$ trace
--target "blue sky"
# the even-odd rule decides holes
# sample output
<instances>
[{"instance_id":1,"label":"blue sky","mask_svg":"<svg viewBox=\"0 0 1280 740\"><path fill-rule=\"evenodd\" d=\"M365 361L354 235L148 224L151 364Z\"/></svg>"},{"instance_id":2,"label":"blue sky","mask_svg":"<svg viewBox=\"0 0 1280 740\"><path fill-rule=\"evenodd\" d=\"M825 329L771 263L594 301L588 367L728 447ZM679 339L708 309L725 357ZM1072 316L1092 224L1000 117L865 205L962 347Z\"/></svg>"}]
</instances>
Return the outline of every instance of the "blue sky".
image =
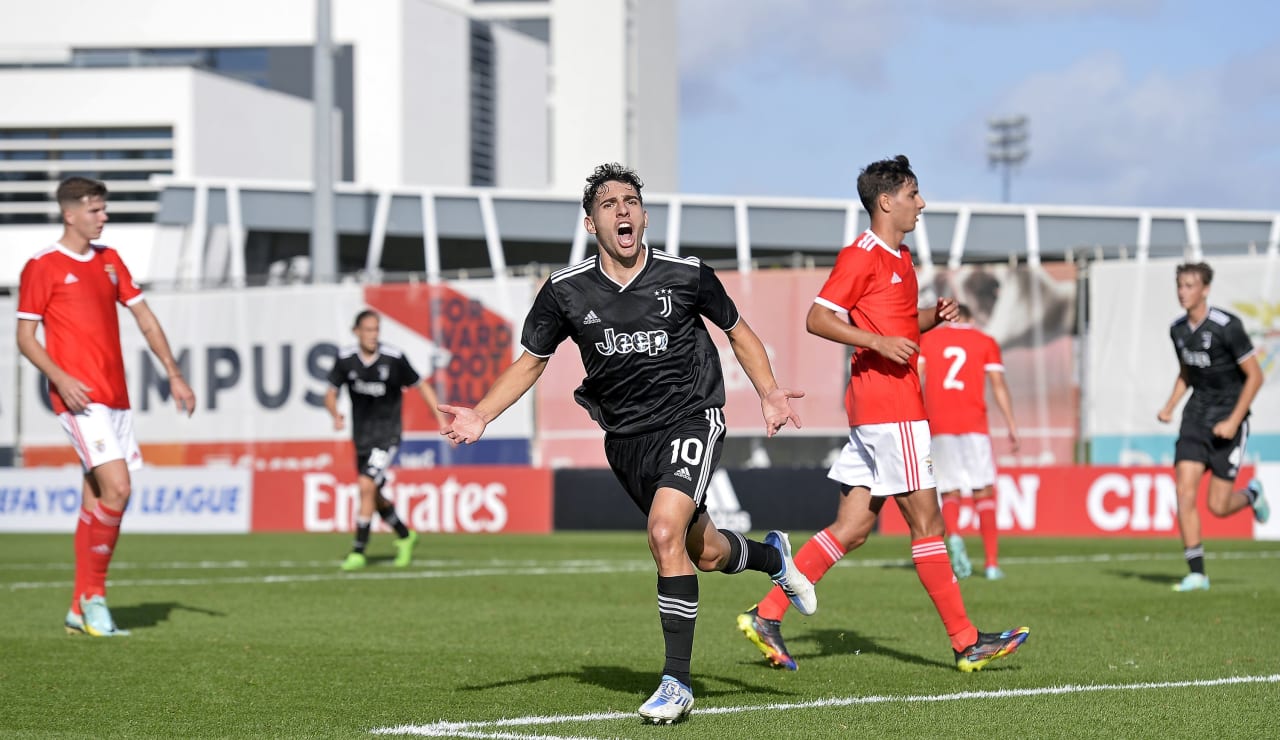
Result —
<instances>
[{"instance_id":1,"label":"blue sky","mask_svg":"<svg viewBox=\"0 0 1280 740\"><path fill-rule=\"evenodd\" d=\"M988 118L1021 114L1029 117L1029 158L1012 177L1012 202L1027 203L1280 210L1280 3L1259 1L1115 0L680 0L680 191L698 193L854 198L858 168L871 161L903 152L911 158L926 200L1000 202L1002 181L986 160Z\"/></svg>"}]
</instances>

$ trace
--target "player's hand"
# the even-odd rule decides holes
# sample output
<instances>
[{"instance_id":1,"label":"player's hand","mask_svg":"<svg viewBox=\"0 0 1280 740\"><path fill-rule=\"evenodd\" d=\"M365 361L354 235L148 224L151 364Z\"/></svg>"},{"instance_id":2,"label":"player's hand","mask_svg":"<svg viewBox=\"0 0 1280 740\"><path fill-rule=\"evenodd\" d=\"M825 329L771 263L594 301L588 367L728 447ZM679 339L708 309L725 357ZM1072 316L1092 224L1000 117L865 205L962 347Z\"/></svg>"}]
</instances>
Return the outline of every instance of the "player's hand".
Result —
<instances>
[{"instance_id":1,"label":"player's hand","mask_svg":"<svg viewBox=\"0 0 1280 740\"><path fill-rule=\"evenodd\" d=\"M1227 440L1234 439L1239 428L1239 424L1231 422L1228 418L1218 422L1213 426L1212 431L1213 435L1218 438Z\"/></svg>"},{"instance_id":2,"label":"player's hand","mask_svg":"<svg viewBox=\"0 0 1280 740\"><path fill-rule=\"evenodd\" d=\"M196 410L196 399L194 393L181 374L169 377L170 393L179 412L185 412L189 418Z\"/></svg>"},{"instance_id":3,"label":"player's hand","mask_svg":"<svg viewBox=\"0 0 1280 740\"><path fill-rule=\"evenodd\" d=\"M1010 442L1012 452L1016 454L1020 451L1020 440L1017 431L1011 428L1008 432L1008 438Z\"/></svg>"},{"instance_id":4,"label":"player's hand","mask_svg":"<svg viewBox=\"0 0 1280 740\"><path fill-rule=\"evenodd\" d=\"M57 380L51 380L67 408L74 413L81 413L91 402L89 392L93 389L71 375L65 375Z\"/></svg>"},{"instance_id":5,"label":"player's hand","mask_svg":"<svg viewBox=\"0 0 1280 740\"><path fill-rule=\"evenodd\" d=\"M919 350L919 346L914 342L904 337L897 337L881 336L875 342L872 349L884 357L898 364L903 365L907 364L912 356Z\"/></svg>"},{"instance_id":6,"label":"player's hand","mask_svg":"<svg viewBox=\"0 0 1280 740\"><path fill-rule=\"evenodd\" d=\"M1169 423L1172 419L1172 412L1167 409L1162 409L1157 415L1158 421L1162 423Z\"/></svg>"},{"instance_id":7,"label":"player's hand","mask_svg":"<svg viewBox=\"0 0 1280 740\"><path fill-rule=\"evenodd\" d=\"M452 421L441 428L441 435L445 436L455 444L468 444L478 440L484 433L487 423L474 409L446 404L439 404L439 410L453 417Z\"/></svg>"},{"instance_id":8,"label":"player's hand","mask_svg":"<svg viewBox=\"0 0 1280 740\"><path fill-rule=\"evenodd\" d=\"M804 391L781 388L776 388L764 397L761 402L762 410L766 425L766 433L769 438L773 436L790 422L798 429L802 426L800 418L790 405L790 399L804 397Z\"/></svg>"},{"instance_id":9,"label":"player's hand","mask_svg":"<svg viewBox=\"0 0 1280 740\"><path fill-rule=\"evenodd\" d=\"M333 426L335 431L340 431L344 428L345 424L345 416L341 414L333 415Z\"/></svg>"},{"instance_id":10,"label":"player's hand","mask_svg":"<svg viewBox=\"0 0 1280 740\"><path fill-rule=\"evenodd\" d=\"M935 324L945 322L956 322L959 318L959 310L957 301L952 298L939 298L935 310Z\"/></svg>"}]
</instances>

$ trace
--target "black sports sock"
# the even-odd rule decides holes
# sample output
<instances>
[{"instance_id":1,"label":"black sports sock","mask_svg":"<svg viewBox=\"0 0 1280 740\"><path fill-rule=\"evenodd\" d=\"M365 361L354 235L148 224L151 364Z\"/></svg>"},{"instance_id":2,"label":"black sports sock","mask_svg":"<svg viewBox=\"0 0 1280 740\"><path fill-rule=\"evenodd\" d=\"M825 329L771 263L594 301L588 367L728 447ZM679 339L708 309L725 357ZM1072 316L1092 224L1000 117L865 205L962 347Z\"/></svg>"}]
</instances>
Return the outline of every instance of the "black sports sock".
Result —
<instances>
[{"instance_id":1,"label":"black sports sock","mask_svg":"<svg viewBox=\"0 0 1280 740\"><path fill-rule=\"evenodd\" d=\"M1191 573L1205 574L1204 565L1204 551L1202 543L1184 549L1184 555L1188 563Z\"/></svg>"},{"instance_id":2,"label":"black sports sock","mask_svg":"<svg viewBox=\"0 0 1280 740\"><path fill-rule=\"evenodd\" d=\"M659 576L657 585L659 613L666 647L666 657L663 673L671 676L691 687L690 666L698 604L698 580L696 575L668 577Z\"/></svg>"},{"instance_id":3,"label":"black sports sock","mask_svg":"<svg viewBox=\"0 0 1280 740\"><path fill-rule=\"evenodd\" d=\"M384 522L390 527L394 529L398 537L402 539L409 536L408 527L398 518L394 506L389 505L384 508L378 509L378 513Z\"/></svg>"},{"instance_id":4,"label":"black sports sock","mask_svg":"<svg viewBox=\"0 0 1280 740\"><path fill-rule=\"evenodd\" d=\"M352 551L356 553L364 553L370 538L371 520L357 520L356 536L353 545Z\"/></svg>"},{"instance_id":5,"label":"black sports sock","mask_svg":"<svg viewBox=\"0 0 1280 740\"><path fill-rule=\"evenodd\" d=\"M731 530L721 529L717 530L726 537L730 546L730 554L723 572L727 574L735 574L747 570L760 571L772 576L777 574L783 569L783 562L780 554L776 549L760 542L749 540L741 534Z\"/></svg>"}]
</instances>

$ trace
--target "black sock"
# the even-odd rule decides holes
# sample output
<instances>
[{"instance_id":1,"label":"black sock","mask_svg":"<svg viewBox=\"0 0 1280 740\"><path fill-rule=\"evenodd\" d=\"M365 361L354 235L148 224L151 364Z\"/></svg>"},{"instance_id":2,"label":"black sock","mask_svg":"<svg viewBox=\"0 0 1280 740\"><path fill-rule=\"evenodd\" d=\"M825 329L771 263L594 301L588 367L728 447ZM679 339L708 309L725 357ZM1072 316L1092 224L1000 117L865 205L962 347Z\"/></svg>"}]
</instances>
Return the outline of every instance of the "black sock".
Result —
<instances>
[{"instance_id":1,"label":"black sock","mask_svg":"<svg viewBox=\"0 0 1280 740\"><path fill-rule=\"evenodd\" d=\"M1204 565L1204 550L1202 544L1198 544L1184 549L1184 555L1188 563L1191 573L1205 574Z\"/></svg>"},{"instance_id":2,"label":"black sock","mask_svg":"<svg viewBox=\"0 0 1280 740\"><path fill-rule=\"evenodd\" d=\"M389 505L384 508L378 509L378 513L386 525L394 529L398 537L402 539L409 536L409 532L406 526L397 516L394 506Z\"/></svg>"},{"instance_id":3,"label":"black sock","mask_svg":"<svg viewBox=\"0 0 1280 740\"><path fill-rule=\"evenodd\" d=\"M363 520L357 519L356 537L353 543L353 552L362 554L364 553L370 538L371 520Z\"/></svg>"},{"instance_id":4,"label":"black sock","mask_svg":"<svg viewBox=\"0 0 1280 740\"><path fill-rule=\"evenodd\" d=\"M1237 492L1245 497L1250 507L1254 506L1256 502L1256 492L1253 488L1246 486Z\"/></svg>"},{"instance_id":5,"label":"black sock","mask_svg":"<svg viewBox=\"0 0 1280 740\"><path fill-rule=\"evenodd\" d=\"M730 555L723 572L727 574L735 574L747 570L760 571L772 576L777 574L784 568L781 556L775 548L746 538L741 533L721 528L719 531L728 539L730 547Z\"/></svg>"},{"instance_id":6,"label":"black sock","mask_svg":"<svg viewBox=\"0 0 1280 740\"><path fill-rule=\"evenodd\" d=\"M696 575L668 577L659 576L657 586L659 611L666 648L666 658L663 673L671 676L691 687L690 666L698 604L698 580Z\"/></svg>"}]
</instances>

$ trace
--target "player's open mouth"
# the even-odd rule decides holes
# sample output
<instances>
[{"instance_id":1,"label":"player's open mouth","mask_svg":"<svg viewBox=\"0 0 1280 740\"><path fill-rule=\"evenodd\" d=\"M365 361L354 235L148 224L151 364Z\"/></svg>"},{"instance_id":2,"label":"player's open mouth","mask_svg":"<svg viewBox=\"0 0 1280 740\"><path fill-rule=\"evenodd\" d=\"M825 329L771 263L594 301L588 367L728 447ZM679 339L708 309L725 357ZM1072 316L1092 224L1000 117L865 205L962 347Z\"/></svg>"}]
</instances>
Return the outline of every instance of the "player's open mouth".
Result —
<instances>
[{"instance_id":1,"label":"player's open mouth","mask_svg":"<svg viewBox=\"0 0 1280 740\"><path fill-rule=\"evenodd\" d=\"M635 245L635 236L632 224L626 222L618 223L617 231L618 243L620 247L628 248Z\"/></svg>"}]
</instances>

